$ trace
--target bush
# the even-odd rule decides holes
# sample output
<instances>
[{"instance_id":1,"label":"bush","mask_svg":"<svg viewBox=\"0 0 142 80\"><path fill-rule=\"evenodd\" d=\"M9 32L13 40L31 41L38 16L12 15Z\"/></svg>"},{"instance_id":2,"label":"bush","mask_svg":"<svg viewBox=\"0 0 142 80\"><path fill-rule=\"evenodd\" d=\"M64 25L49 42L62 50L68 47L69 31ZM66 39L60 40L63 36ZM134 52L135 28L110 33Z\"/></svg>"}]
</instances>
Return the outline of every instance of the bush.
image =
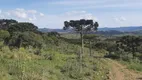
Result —
<instances>
[{"instance_id":1,"label":"bush","mask_svg":"<svg viewBox=\"0 0 142 80\"><path fill-rule=\"evenodd\" d=\"M4 40L9 37L10 37L10 36L9 32L4 30L0 30L0 40Z\"/></svg>"},{"instance_id":2,"label":"bush","mask_svg":"<svg viewBox=\"0 0 142 80\"><path fill-rule=\"evenodd\" d=\"M120 57L120 56L113 52L110 53L104 56L106 58L119 59Z\"/></svg>"},{"instance_id":3,"label":"bush","mask_svg":"<svg viewBox=\"0 0 142 80\"><path fill-rule=\"evenodd\" d=\"M142 71L142 64L134 62L130 62L132 63L128 64L128 68L131 69L138 71Z\"/></svg>"},{"instance_id":4,"label":"bush","mask_svg":"<svg viewBox=\"0 0 142 80\"><path fill-rule=\"evenodd\" d=\"M83 75L84 74L80 73L80 64L79 66L80 63L75 60L69 60L71 61L67 61L67 63L61 68L61 72L67 76L73 79L79 79L83 77Z\"/></svg>"},{"instance_id":5,"label":"bush","mask_svg":"<svg viewBox=\"0 0 142 80\"><path fill-rule=\"evenodd\" d=\"M18 32L14 32L11 36L11 37L6 40L5 41L6 44L13 47L19 47L17 48L24 47L33 46L34 48L38 47L39 48L43 47L42 46L43 39L41 35L40 37L40 35L33 32L22 32L24 33Z\"/></svg>"}]
</instances>

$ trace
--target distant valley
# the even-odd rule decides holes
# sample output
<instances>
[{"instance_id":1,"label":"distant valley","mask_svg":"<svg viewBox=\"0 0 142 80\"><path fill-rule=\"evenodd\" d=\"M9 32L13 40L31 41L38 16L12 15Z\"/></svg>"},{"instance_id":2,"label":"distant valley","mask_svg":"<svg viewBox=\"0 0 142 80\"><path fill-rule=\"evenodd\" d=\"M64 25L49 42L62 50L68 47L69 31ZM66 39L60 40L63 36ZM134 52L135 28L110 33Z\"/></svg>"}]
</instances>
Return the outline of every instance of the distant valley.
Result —
<instances>
[{"instance_id":1,"label":"distant valley","mask_svg":"<svg viewBox=\"0 0 142 80\"><path fill-rule=\"evenodd\" d=\"M133 26L131 27L125 27L111 28L106 28L108 27L104 28L99 28L97 32L90 32L93 33L103 35L108 35L106 36L115 35L120 35L127 34L138 35L142 35L142 26ZM57 29L41 28L40 27L39 31L46 32L52 32L65 33L74 33L73 30L69 30Z\"/></svg>"},{"instance_id":2,"label":"distant valley","mask_svg":"<svg viewBox=\"0 0 142 80\"><path fill-rule=\"evenodd\" d=\"M105 27L107 28L98 28L98 31L114 31L127 32L131 32L138 31L142 30L142 26L132 26L130 27L123 27L111 28ZM57 29L43 28L38 29L43 32L50 32L54 31L59 32L71 32L71 30L68 30L66 31L62 29Z\"/></svg>"}]
</instances>

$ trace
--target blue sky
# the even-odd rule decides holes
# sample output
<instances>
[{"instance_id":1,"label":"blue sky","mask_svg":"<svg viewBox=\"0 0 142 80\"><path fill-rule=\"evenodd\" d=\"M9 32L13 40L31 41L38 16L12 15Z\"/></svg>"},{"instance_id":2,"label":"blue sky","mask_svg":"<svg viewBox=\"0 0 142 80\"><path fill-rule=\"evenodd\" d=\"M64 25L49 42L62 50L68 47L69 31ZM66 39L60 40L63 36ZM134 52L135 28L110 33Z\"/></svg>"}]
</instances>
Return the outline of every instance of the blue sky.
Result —
<instances>
[{"instance_id":1,"label":"blue sky","mask_svg":"<svg viewBox=\"0 0 142 80\"><path fill-rule=\"evenodd\" d=\"M100 27L112 27L131 26L142 26L142 0L0 0L0 18L3 19L1 18L15 19L19 21L30 22L34 23L35 24L41 28L62 28L63 26L63 22L66 20L70 20L74 19L75 20L84 18L87 19L93 19L94 21L98 21L100 25Z\"/></svg>"}]
</instances>

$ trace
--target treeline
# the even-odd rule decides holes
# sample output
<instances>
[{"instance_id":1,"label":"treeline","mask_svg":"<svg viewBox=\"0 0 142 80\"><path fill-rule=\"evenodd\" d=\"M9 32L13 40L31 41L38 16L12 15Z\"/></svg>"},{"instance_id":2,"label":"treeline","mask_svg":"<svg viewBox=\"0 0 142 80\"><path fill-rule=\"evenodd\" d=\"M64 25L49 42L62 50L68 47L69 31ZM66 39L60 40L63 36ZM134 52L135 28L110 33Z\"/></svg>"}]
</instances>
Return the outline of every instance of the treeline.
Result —
<instances>
[{"instance_id":1,"label":"treeline","mask_svg":"<svg viewBox=\"0 0 142 80\"><path fill-rule=\"evenodd\" d=\"M4 42L4 44L10 47L11 48L15 48L26 47L31 46L35 48L41 49L43 45L44 43L44 45L48 43L50 44L52 43L57 45L58 43L57 39L60 35L58 33L54 32L47 33L43 33L39 31L38 32L38 27L31 23L25 22L19 22L15 20L1 19L0 22L0 40Z\"/></svg>"},{"instance_id":2,"label":"treeline","mask_svg":"<svg viewBox=\"0 0 142 80\"><path fill-rule=\"evenodd\" d=\"M123 36L118 38L113 42L115 43L111 45L113 46L108 47L109 54L106 56L110 57L114 57L125 60L128 60L133 58L133 59L137 58L141 60L142 60L142 49L141 51L142 47L142 37L141 36L137 36L125 35L127 36Z\"/></svg>"},{"instance_id":3,"label":"treeline","mask_svg":"<svg viewBox=\"0 0 142 80\"><path fill-rule=\"evenodd\" d=\"M84 46L90 49L90 53L87 53L93 56L96 56L94 55L93 54L93 50L98 51L102 51L104 50L108 52L106 53L104 53L106 58L121 59L127 61L132 60L130 59L134 59L136 58L142 61L142 36L134 35L136 36L131 35L119 36L106 36L94 34L86 34L83 36L84 40L84 44L85 44ZM72 44L81 45L80 39L73 39L61 38L68 42Z\"/></svg>"},{"instance_id":4,"label":"treeline","mask_svg":"<svg viewBox=\"0 0 142 80\"><path fill-rule=\"evenodd\" d=\"M92 50L93 49L100 50L104 50L108 51L105 55L105 57L110 58L116 59L120 59L123 60L128 61L132 59L136 59L136 58L140 60L141 62L142 60L142 36L134 36L130 35L127 35L123 36L117 37L113 36L106 37L102 36L96 36L89 39L90 40L86 42L86 47L89 47L90 49L90 45ZM84 39L88 40L87 37ZM86 36L88 36L92 35L90 34L88 35ZM90 43L91 41L91 44Z\"/></svg>"}]
</instances>

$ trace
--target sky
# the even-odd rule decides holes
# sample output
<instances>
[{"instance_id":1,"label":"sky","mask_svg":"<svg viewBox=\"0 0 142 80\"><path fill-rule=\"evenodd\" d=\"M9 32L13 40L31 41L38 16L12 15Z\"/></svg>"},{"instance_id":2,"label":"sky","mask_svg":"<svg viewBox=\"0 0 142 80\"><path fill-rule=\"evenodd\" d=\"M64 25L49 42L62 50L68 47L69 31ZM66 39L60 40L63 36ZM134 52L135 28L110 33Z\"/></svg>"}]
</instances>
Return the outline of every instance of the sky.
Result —
<instances>
[{"instance_id":1,"label":"sky","mask_svg":"<svg viewBox=\"0 0 142 80\"><path fill-rule=\"evenodd\" d=\"M64 25L64 21L74 20L85 19L92 19L100 24L100 27L118 27L137 26L142 26L142 0L0 0L0 19L14 19L20 22L31 22L38 26L40 28L51 28L53 29L58 28L62 28Z\"/></svg>"}]
</instances>

